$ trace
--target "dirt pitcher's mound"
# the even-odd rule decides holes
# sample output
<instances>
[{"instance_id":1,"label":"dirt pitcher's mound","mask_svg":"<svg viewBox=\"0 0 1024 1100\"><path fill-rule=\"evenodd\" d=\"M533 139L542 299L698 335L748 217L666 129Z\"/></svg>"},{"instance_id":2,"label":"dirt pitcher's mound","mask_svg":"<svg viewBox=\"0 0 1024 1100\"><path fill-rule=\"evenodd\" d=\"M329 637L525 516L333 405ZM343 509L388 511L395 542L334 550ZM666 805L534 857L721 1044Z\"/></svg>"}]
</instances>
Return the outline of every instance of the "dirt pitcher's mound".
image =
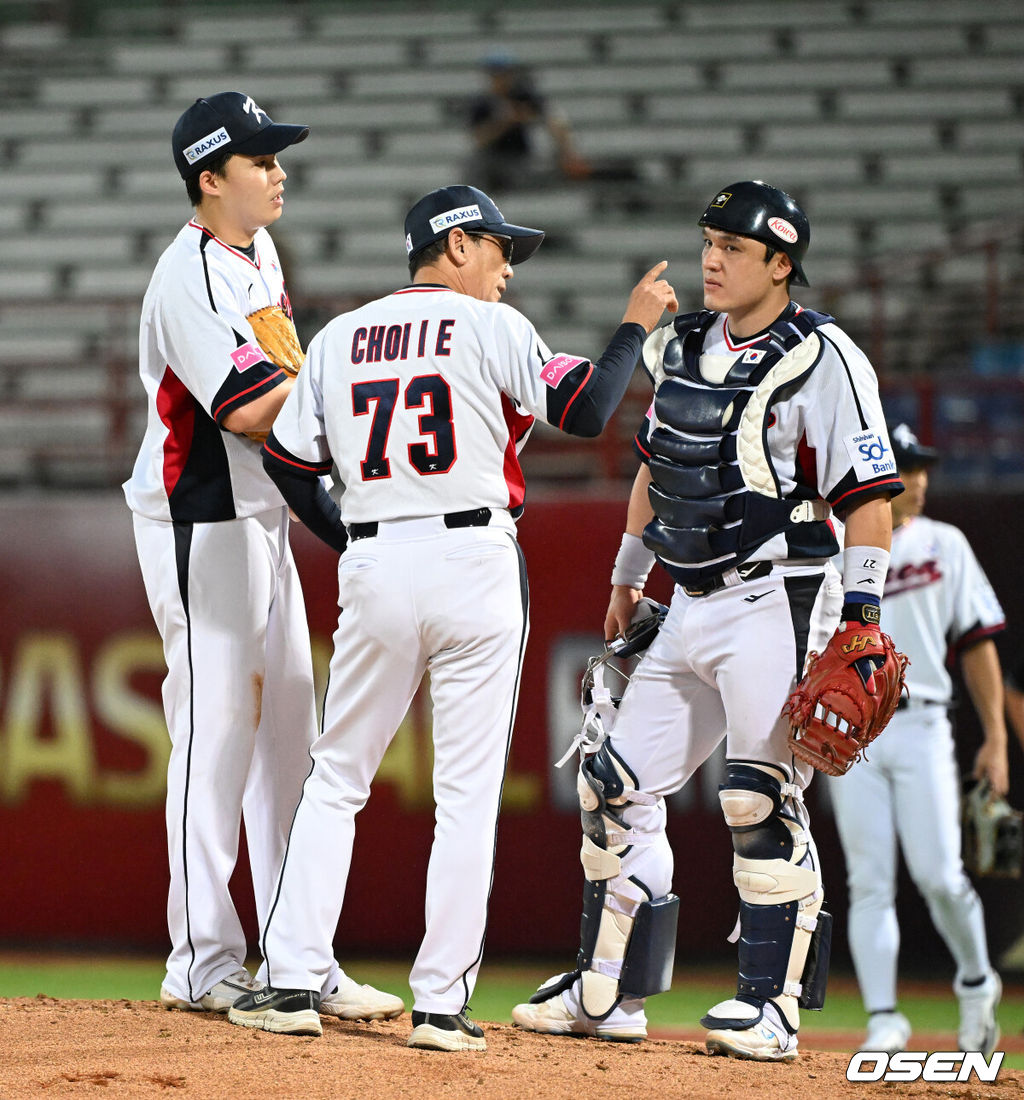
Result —
<instances>
[{"instance_id":1,"label":"dirt pitcher's mound","mask_svg":"<svg viewBox=\"0 0 1024 1100\"><path fill-rule=\"evenodd\" d=\"M770 1097L774 1100L818 1100L840 1096L928 1096L994 1098L1024 1096L1024 1072L1004 1070L996 1083L898 1084L850 1084L845 1077L849 1054L807 1050L792 1064L763 1064L708 1056L701 1043L655 1038L639 1044L619 1044L536 1035L501 1024L483 1024L488 1052L453 1054L412 1050L405 1045L411 1027L409 1014L389 1023L353 1024L325 1018L323 1038L279 1036L232 1026L223 1015L169 1012L154 1002L108 1001L61 1001L43 997L0 1000L0 1096L5 1100L50 1098L232 1098L271 1097L282 1100L372 1100L486 1097L490 1100L577 1100L600 1095L721 1098Z\"/></svg>"}]
</instances>

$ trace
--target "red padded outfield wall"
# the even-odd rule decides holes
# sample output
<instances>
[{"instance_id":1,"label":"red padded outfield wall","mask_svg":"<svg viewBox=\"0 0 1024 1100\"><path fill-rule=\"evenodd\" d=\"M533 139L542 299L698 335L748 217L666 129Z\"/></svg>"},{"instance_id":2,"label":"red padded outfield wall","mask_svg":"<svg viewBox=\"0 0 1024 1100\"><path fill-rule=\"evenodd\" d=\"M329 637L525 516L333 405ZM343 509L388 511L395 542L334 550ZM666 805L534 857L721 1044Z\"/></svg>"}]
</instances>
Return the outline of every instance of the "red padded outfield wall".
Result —
<instances>
[{"instance_id":1,"label":"red padded outfield wall","mask_svg":"<svg viewBox=\"0 0 1024 1100\"><path fill-rule=\"evenodd\" d=\"M164 950L166 861L162 795L167 743L160 702L163 659L138 572L129 514L118 494L0 501L0 603L4 617L0 654L0 944L84 945ZM499 836L488 940L490 953L571 953L576 946L581 878L574 767L553 768L579 726L579 679L587 656L598 651L610 570L625 513L625 499L530 501L519 531L530 573L532 623ZM360 815L348 898L339 928L339 952L412 953L422 932L423 886L432 830L429 700L422 690L388 753L367 808ZM671 804L670 834L676 853L676 888L686 900L680 923L680 959L733 953L725 940L736 918L730 841L718 808L717 788L722 762L717 756ZM336 610L335 556L300 528L294 534L319 672L325 674ZM1014 621L1022 623L1014 564L999 553L998 516L1020 515L1020 501L999 506L954 504ZM836 952L844 954L844 868L820 782L809 798L838 930ZM1018 883L984 884L989 920L996 942L1016 939L1021 897ZM945 954L909 886L904 889L906 951ZM244 868L234 884L255 942L253 911ZM1020 804L1021 753L1011 745L1016 801ZM965 714L967 752L974 752L973 721ZM668 587L661 576L650 593L667 599Z\"/></svg>"}]
</instances>

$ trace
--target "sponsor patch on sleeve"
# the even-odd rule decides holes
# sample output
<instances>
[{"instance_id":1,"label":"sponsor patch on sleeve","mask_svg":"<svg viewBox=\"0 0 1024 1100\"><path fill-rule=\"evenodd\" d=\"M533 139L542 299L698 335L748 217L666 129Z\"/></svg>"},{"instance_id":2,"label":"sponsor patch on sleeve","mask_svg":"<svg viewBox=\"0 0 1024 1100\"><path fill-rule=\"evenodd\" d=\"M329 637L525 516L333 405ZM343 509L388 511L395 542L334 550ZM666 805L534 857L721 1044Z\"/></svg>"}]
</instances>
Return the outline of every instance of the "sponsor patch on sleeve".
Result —
<instances>
[{"instance_id":1,"label":"sponsor patch on sleeve","mask_svg":"<svg viewBox=\"0 0 1024 1100\"><path fill-rule=\"evenodd\" d=\"M868 429L845 437L844 441L857 481L870 481L880 476L898 473L893 454L885 438L877 430Z\"/></svg>"},{"instance_id":2,"label":"sponsor patch on sleeve","mask_svg":"<svg viewBox=\"0 0 1024 1100\"><path fill-rule=\"evenodd\" d=\"M577 366L587 362L588 360L563 354L555 356L543 365L540 375L541 379L551 388L556 388L568 373Z\"/></svg>"},{"instance_id":3,"label":"sponsor patch on sleeve","mask_svg":"<svg viewBox=\"0 0 1024 1100\"><path fill-rule=\"evenodd\" d=\"M230 354L238 371L243 372L258 363L264 361L265 355L260 349L251 343L245 343Z\"/></svg>"}]
</instances>

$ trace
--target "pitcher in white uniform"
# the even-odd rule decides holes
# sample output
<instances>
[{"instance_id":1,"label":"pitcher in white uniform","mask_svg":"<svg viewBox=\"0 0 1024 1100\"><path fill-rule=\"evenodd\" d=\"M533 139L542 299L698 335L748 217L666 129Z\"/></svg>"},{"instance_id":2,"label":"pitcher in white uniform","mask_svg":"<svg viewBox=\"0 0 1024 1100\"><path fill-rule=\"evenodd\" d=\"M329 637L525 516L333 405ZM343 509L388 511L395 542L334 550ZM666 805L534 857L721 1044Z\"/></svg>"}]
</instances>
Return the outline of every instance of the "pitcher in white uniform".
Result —
<instances>
[{"instance_id":1,"label":"pitcher in white uniform","mask_svg":"<svg viewBox=\"0 0 1024 1100\"><path fill-rule=\"evenodd\" d=\"M600 359L551 352L526 317L499 301L516 266L533 255L544 233L508 222L486 193L457 184L429 193L411 209L404 223L412 284L331 321L310 343L307 361L264 446L264 464L297 514L342 554L339 565L339 617L321 735L312 749L313 765L295 815L275 902L262 931L269 992L240 998L228 1013L235 1024L295 1034L321 1034L316 1010L349 874L356 815L369 797L371 781L425 673L429 671L433 713L435 831L427 875L425 933L409 979L415 997L409 1046L445 1050L484 1050L486 1037L465 1014L482 959L500 799L512 731L528 624L527 576L515 534L525 487L517 456L536 417L572 435L597 436L622 398L647 334L676 299L658 263L632 290L622 322ZM317 480L334 466L342 487L339 510Z\"/></svg>"},{"instance_id":2,"label":"pitcher in white uniform","mask_svg":"<svg viewBox=\"0 0 1024 1100\"><path fill-rule=\"evenodd\" d=\"M277 253L266 227L282 216L285 174L275 155L309 134L305 126L277 124L243 92L222 92L196 101L178 120L172 135L172 154L196 213L160 257L143 302L140 338L140 373L148 398L148 426L125 495L134 516L135 537L147 596L163 641L168 670L162 693L171 743L166 802L170 884L167 909L171 949L159 999L168 1009L225 1012L242 992L263 986L246 971L247 942L229 890L243 816L258 918L266 916L294 804L308 768L308 747L317 734L310 643L301 588L288 540L289 516L281 494L261 467L260 444L247 434L266 434L294 382L262 352L248 317L261 309L278 306L290 319L291 309ZM335 963L325 975L321 1011L346 1018L382 1018L402 1013L402 1000L350 980Z\"/></svg>"},{"instance_id":3,"label":"pitcher in white uniform","mask_svg":"<svg viewBox=\"0 0 1024 1100\"><path fill-rule=\"evenodd\" d=\"M961 862L960 787L950 714L955 702L946 659L951 648L958 656L966 686L982 727L983 741L974 762L973 776L987 779L996 795L1008 791L1007 742L1000 663L993 637L1005 628L1002 609L965 536L956 527L923 516L929 469L938 452L921 444L906 424L899 424L889 435L906 493L892 500L893 540L885 590L886 628L898 648L909 656L908 692L885 732L847 775L827 779L847 865L850 902L848 935L852 957L869 1022L862 1049L892 1052L906 1049L911 1033L910 1021L897 1008L897 963L899 936L895 898L898 848L939 932L957 965L953 988L961 1011L957 1040L960 1050L991 1054L1000 1036L995 1014L1001 992L1000 980L990 964L981 902Z\"/></svg>"}]
</instances>

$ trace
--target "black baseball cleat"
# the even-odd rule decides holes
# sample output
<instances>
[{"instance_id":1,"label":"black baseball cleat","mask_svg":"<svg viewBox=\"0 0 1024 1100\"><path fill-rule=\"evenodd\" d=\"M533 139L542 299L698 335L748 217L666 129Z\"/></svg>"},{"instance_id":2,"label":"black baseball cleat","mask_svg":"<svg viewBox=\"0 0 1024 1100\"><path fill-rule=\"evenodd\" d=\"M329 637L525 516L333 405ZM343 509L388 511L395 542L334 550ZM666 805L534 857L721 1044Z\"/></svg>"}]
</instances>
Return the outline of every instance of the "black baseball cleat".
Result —
<instances>
[{"instance_id":1,"label":"black baseball cleat","mask_svg":"<svg viewBox=\"0 0 1024 1100\"><path fill-rule=\"evenodd\" d=\"M420 1012L414 1010L412 1014L413 1030L407 1043L409 1047L433 1050L454 1051L486 1051L486 1042L482 1029L470 1020L463 1012L453 1015Z\"/></svg>"},{"instance_id":2,"label":"black baseball cleat","mask_svg":"<svg viewBox=\"0 0 1024 1100\"><path fill-rule=\"evenodd\" d=\"M320 994L312 990L278 989L268 986L259 992L248 993L237 999L227 1013L229 1021L240 1026L286 1034L322 1036L322 1027L319 1016Z\"/></svg>"}]
</instances>

